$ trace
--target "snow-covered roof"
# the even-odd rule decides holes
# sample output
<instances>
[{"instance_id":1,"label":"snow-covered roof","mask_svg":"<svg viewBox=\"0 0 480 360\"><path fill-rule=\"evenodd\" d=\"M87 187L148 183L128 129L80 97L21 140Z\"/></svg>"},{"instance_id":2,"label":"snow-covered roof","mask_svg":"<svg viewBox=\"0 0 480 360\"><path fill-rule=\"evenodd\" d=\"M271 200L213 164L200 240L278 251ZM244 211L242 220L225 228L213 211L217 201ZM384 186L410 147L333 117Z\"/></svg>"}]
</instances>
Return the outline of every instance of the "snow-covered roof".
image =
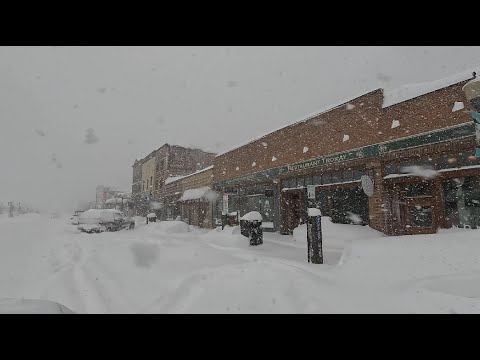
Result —
<instances>
[{"instance_id":1,"label":"snow-covered roof","mask_svg":"<svg viewBox=\"0 0 480 360\"><path fill-rule=\"evenodd\" d=\"M223 155L234 150L249 144L261 139L275 132L295 125L302 122L305 122L322 114L340 107L345 106L350 102L364 96L374 92L380 90L378 87L374 89L363 93L340 101L334 104L331 104L320 109L292 123L283 125L274 130L264 134L256 137L243 143L237 145L229 149L217 154L215 157Z\"/></svg>"},{"instance_id":2,"label":"snow-covered roof","mask_svg":"<svg viewBox=\"0 0 480 360\"><path fill-rule=\"evenodd\" d=\"M472 77L472 72L475 71L479 74L480 64L474 68L453 75L445 78L429 82L415 84L405 85L399 88L386 91L382 89L384 97L382 108L403 102L408 100L466 80ZM377 88L343 100L332 105L329 105L305 117L290 124L283 125L274 130L237 145L216 155L216 157L221 156L232 151L261 139L275 132L295 125L299 123L307 121L322 114L335 109L339 107L348 105L350 102L381 89ZM351 105L347 110L352 110Z\"/></svg>"},{"instance_id":3,"label":"snow-covered roof","mask_svg":"<svg viewBox=\"0 0 480 360\"><path fill-rule=\"evenodd\" d=\"M168 184L175 181L180 179L184 177L185 176L174 176L166 178L165 183L166 184Z\"/></svg>"},{"instance_id":4,"label":"snow-covered roof","mask_svg":"<svg viewBox=\"0 0 480 360\"><path fill-rule=\"evenodd\" d=\"M480 65L474 68L460 72L444 78L432 81L412 84L408 84L398 88L384 91L384 99L382 108L384 108L409 100L432 92L467 80L472 78L472 72L480 70Z\"/></svg>"},{"instance_id":5,"label":"snow-covered roof","mask_svg":"<svg viewBox=\"0 0 480 360\"><path fill-rule=\"evenodd\" d=\"M156 213L149 213L148 215L147 213L147 218L157 217Z\"/></svg>"},{"instance_id":6,"label":"snow-covered roof","mask_svg":"<svg viewBox=\"0 0 480 360\"><path fill-rule=\"evenodd\" d=\"M217 193L207 186L208 187L204 187L186 190L178 200L179 201L184 201L201 199L205 199L213 201L217 197Z\"/></svg>"},{"instance_id":7,"label":"snow-covered roof","mask_svg":"<svg viewBox=\"0 0 480 360\"><path fill-rule=\"evenodd\" d=\"M212 165L207 167L206 167L193 173L181 176L170 177L166 179L165 184L171 183L175 181L176 181L204 172L208 170L213 169L214 166ZM168 183L167 182L168 179L171 179Z\"/></svg>"}]
</instances>

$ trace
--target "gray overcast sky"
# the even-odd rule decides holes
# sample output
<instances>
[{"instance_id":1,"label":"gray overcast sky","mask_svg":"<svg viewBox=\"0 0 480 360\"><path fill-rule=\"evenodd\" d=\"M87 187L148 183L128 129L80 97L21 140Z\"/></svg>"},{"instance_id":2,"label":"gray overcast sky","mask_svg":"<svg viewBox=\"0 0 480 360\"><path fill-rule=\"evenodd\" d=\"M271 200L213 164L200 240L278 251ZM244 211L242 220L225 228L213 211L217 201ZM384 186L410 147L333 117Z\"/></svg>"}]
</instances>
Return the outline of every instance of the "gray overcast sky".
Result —
<instances>
[{"instance_id":1,"label":"gray overcast sky","mask_svg":"<svg viewBox=\"0 0 480 360\"><path fill-rule=\"evenodd\" d=\"M96 184L110 185L130 191L133 161L166 143L198 147L208 151L220 152L256 136L292 122L327 105L378 87L389 89L409 83L438 79L480 64L480 47L0 47L0 201L21 200L55 210L72 209L79 200L94 200Z\"/></svg>"}]
</instances>

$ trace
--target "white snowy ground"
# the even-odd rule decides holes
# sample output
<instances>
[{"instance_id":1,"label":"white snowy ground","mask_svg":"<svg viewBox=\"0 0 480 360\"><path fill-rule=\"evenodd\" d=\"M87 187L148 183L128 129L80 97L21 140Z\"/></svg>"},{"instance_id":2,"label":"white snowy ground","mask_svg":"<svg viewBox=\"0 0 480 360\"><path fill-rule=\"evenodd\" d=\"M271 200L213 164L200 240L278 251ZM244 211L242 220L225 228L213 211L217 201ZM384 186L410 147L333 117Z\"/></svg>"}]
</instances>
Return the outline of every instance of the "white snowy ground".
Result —
<instances>
[{"instance_id":1,"label":"white snowy ground","mask_svg":"<svg viewBox=\"0 0 480 360\"><path fill-rule=\"evenodd\" d=\"M139 223L134 230L99 234L84 234L77 231L76 226L68 224L68 217L52 219L47 216L31 214L10 219L3 214L0 218L0 298L18 298L52 300L80 313L480 313L480 231L455 229L431 235L396 237L385 237L368 227L332 224L327 217L323 219L325 265L315 265L306 263L305 227L297 228L293 236L265 233L264 245L249 248L248 240L239 234L238 228L217 229L210 231L196 229L181 222Z\"/></svg>"}]
</instances>

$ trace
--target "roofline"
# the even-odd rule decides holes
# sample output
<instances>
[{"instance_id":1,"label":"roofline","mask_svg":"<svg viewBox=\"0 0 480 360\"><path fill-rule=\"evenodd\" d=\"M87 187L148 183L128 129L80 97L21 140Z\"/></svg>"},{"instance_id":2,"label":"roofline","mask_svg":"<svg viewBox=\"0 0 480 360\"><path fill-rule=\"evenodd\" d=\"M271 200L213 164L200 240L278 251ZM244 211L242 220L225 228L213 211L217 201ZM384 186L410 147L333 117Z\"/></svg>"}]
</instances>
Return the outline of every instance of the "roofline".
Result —
<instances>
[{"instance_id":1,"label":"roofline","mask_svg":"<svg viewBox=\"0 0 480 360\"><path fill-rule=\"evenodd\" d=\"M172 181L165 185L169 185L176 182L184 179L188 177L202 173L211 169L213 169L214 165L210 165L210 166L204 168L193 173L182 176L181 176L173 181Z\"/></svg>"},{"instance_id":2,"label":"roofline","mask_svg":"<svg viewBox=\"0 0 480 360\"><path fill-rule=\"evenodd\" d=\"M246 143L238 145L224 152L217 154L215 157L223 156L242 147L243 147L260 140L279 131L285 130L298 124L312 119L318 116L329 112L347 104L348 103L379 91L381 91L383 96L383 88L376 88L359 95L354 96L333 105L329 105L322 109L308 115L290 124L275 130L271 131L268 133L260 136Z\"/></svg>"}]
</instances>

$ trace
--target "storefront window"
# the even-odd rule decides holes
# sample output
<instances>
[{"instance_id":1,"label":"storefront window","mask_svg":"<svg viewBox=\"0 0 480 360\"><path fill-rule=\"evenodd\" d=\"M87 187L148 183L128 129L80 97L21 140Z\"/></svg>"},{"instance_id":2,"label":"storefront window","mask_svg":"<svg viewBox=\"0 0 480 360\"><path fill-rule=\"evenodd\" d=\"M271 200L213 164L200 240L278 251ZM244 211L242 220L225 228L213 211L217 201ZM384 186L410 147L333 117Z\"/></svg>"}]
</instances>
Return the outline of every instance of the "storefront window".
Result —
<instances>
[{"instance_id":1,"label":"storefront window","mask_svg":"<svg viewBox=\"0 0 480 360\"><path fill-rule=\"evenodd\" d=\"M399 172L398 165L395 163L390 163L385 165L384 170L385 175L396 174L400 173Z\"/></svg>"},{"instance_id":2,"label":"storefront window","mask_svg":"<svg viewBox=\"0 0 480 360\"><path fill-rule=\"evenodd\" d=\"M429 206L424 206L416 205L418 206L414 206L409 209L410 213L410 218L411 226L414 227L431 227L432 225L432 208Z\"/></svg>"},{"instance_id":3,"label":"storefront window","mask_svg":"<svg viewBox=\"0 0 480 360\"><path fill-rule=\"evenodd\" d=\"M317 190L316 195L316 199L317 205L320 209L323 216L328 216L330 215L328 198L329 190L326 188L320 188L320 190Z\"/></svg>"},{"instance_id":4,"label":"storefront window","mask_svg":"<svg viewBox=\"0 0 480 360\"><path fill-rule=\"evenodd\" d=\"M283 181L283 188L294 188L295 186L295 179L288 179Z\"/></svg>"},{"instance_id":5,"label":"storefront window","mask_svg":"<svg viewBox=\"0 0 480 360\"><path fill-rule=\"evenodd\" d=\"M476 176L470 177L462 177L445 180L443 185L445 197L445 216L448 226L458 226L463 227L476 228L480 226L480 177Z\"/></svg>"},{"instance_id":6,"label":"storefront window","mask_svg":"<svg viewBox=\"0 0 480 360\"><path fill-rule=\"evenodd\" d=\"M429 181L421 181L423 182L414 183L405 185L404 189L406 197L412 197L431 196L432 194L432 183Z\"/></svg>"},{"instance_id":7,"label":"storefront window","mask_svg":"<svg viewBox=\"0 0 480 360\"><path fill-rule=\"evenodd\" d=\"M310 185L314 184L313 183L312 178L313 177L309 176L305 178L305 186Z\"/></svg>"},{"instance_id":8,"label":"storefront window","mask_svg":"<svg viewBox=\"0 0 480 360\"><path fill-rule=\"evenodd\" d=\"M317 175L313 177L313 184L316 185L320 185L321 183L321 175Z\"/></svg>"},{"instance_id":9,"label":"storefront window","mask_svg":"<svg viewBox=\"0 0 480 360\"><path fill-rule=\"evenodd\" d=\"M331 177L330 173L326 173L328 174L322 174L322 184L330 184L331 182Z\"/></svg>"},{"instance_id":10,"label":"storefront window","mask_svg":"<svg viewBox=\"0 0 480 360\"><path fill-rule=\"evenodd\" d=\"M297 187L301 187L305 186L305 182L304 178L298 178L297 181Z\"/></svg>"},{"instance_id":11,"label":"storefront window","mask_svg":"<svg viewBox=\"0 0 480 360\"><path fill-rule=\"evenodd\" d=\"M331 178L331 182L334 183L340 183L342 180L342 173L340 172L334 172L333 174L332 172Z\"/></svg>"},{"instance_id":12,"label":"storefront window","mask_svg":"<svg viewBox=\"0 0 480 360\"><path fill-rule=\"evenodd\" d=\"M343 182L345 182L352 181L353 177L352 171L350 170L345 170L343 173Z\"/></svg>"}]
</instances>

